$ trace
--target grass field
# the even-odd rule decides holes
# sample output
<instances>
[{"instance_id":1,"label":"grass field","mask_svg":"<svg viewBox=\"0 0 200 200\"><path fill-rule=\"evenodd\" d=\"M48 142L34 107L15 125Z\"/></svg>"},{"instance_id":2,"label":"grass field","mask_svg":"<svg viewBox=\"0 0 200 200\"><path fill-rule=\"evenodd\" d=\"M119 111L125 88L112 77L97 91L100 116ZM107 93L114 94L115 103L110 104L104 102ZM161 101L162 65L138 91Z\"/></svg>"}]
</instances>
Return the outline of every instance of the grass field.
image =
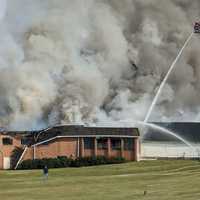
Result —
<instances>
[{"instance_id":1,"label":"grass field","mask_svg":"<svg viewBox=\"0 0 200 200\"><path fill-rule=\"evenodd\" d=\"M42 182L42 174L41 170L27 171L0 171L0 199L5 200L77 200L132 200L136 199L163 200L196 200L200 199L200 162L196 161L183 161L185 160L169 161L144 161L137 163L129 163L117 165L112 165L92 167L82 168L50 169L50 174L48 182ZM144 190L146 190L148 194L144 195Z\"/></svg>"}]
</instances>

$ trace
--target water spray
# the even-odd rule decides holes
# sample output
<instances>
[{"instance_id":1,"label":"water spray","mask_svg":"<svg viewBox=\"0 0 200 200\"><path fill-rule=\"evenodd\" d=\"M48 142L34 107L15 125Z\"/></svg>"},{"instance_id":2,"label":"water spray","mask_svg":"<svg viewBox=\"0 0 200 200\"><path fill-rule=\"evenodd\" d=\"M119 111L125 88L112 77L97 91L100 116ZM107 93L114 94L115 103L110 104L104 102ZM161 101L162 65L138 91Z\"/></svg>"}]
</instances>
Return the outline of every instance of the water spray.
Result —
<instances>
[{"instance_id":1,"label":"water spray","mask_svg":"<svg viewBox=\"0 0 200 200\"><path fill-rule=\"evenodd\" d=\"M182 137L175 133L167 129L152 123L149 123L141 121L137 121L136 123L152 128L160 131L163 133L168 134L166 135L170 135L181 141L189 147L193 149L194 151L194 147L186 140Z\"/></svg>"},{"instance_id":2,"label":"water spray","mask_svg":"<svg viewBox=\"0 0 200 200\"><path fill-rule=\"evenodd\" d=\"M155 129L156 130L158 130L163 133L168 135L172 136L182 142L186 145L194 150L194 149L193 145L189 144L191 143L189 142L185 139L172 131L169 130L163 127L159 126L155 124L142 121L134 121L128 122L130 121L123 121L125 120L119 122L125 122L132 123L144 126Z\"/></svg>"},{"instance_id":3,"label":"water spray","mask_svg":"<svg viewBox=\"0 0 200 200\"><path fill-rule=\"evenodd\" d=\"M173 69L175 66L175 65L179 59L183 52L183 51L191 39L193 35L193 31L189 36L185 42L183 46L179 52L177 56L173 62L167 73L162 82L156 94L148 111L145 117L144 121L145 123L148 122L148 121L155 106L157 102L158 98L161 93L166 82Z\"/></svg>"}]
</instances>

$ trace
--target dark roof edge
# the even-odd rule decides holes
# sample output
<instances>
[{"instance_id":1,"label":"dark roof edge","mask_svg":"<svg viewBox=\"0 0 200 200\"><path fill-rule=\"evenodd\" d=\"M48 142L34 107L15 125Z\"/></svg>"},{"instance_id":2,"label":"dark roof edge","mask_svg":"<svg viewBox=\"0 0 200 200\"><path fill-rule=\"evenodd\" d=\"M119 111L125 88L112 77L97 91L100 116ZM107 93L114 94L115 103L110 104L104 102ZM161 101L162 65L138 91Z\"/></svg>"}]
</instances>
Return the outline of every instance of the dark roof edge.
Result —
<instances>
[{"instance_id":1,"label":"dark roof edge","mask_svg":"<svg viewBox=\"0 0 200 200\"><path fill-rule=\"evenodd\" d=\"M37 130L33 131L0 131L0 134L7 135L24 135L41 133L46 132L48 133L48 131L55 128L59 128L60 126L60 128L64 127L64 128L68 127L79 128L77 127L92 129L123 129L121 130L131 129L135 130L139 135L139 129L136 127L112 127L96 126L91 126L75 125L57 125L55 126L46 128L46 129Z\"/></svg>"},{"instance_id":2,"label":"dark roof edge","mask_svg":"<svg viewBox=\"0 0 200 200\"><path fill-rule=\"evenodd\" d=\"M56 139L63 138L77 138L81 137L82 138L87 137L96 138L100 137L98 138L117 138L115 137L122 138L137 138L140 136L138 135L139 136L125 135L67 135L65 136L58 136L52 137L42 141L36 143L31 145L32 146L38 146L45 143L49 142Z\"/></svg>"}]
</instances>

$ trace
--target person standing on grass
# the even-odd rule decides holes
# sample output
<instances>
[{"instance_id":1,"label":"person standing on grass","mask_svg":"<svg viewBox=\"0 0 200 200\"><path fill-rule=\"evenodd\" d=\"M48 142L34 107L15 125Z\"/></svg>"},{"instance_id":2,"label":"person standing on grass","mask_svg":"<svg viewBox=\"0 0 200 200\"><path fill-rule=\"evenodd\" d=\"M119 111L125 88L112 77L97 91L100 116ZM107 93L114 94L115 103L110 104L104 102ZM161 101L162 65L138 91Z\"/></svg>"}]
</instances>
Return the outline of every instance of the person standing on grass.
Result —
<instances>
[{"instance_id":1,"label":"person standing on grass","mask_svg":"<svg viewBox=\"0 0 200 200\"><path fill-rule=\"evenodd\" d=\"M48 180L48 168L46 164L43 169L44 181Z\"/></svg>"}]
</instances>

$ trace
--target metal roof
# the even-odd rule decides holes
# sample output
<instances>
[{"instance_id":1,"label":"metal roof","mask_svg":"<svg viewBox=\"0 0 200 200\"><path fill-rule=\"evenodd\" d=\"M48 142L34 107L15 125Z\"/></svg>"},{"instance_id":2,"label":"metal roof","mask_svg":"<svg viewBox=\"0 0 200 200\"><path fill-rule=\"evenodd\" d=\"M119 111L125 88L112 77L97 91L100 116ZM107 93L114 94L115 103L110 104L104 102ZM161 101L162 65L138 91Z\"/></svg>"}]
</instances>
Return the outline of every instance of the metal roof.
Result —
<instances>
[{"instance_id":1,"label":"metal roof","mask_svg":"<svg viewBox=\"0 0 200 200\"><path fill-rule=\"evenodd\" d=\"M167 123L161 122L156 122L158 123L153 123L159 126L163 127L177 134L185 139L190 142L200 142L200 123L196 122L165 122ZM173 137L161 132L161 131L155 129L149 128L146 133L144 139L146 141L177 141L177 139Z\"/></svg>"}]
</instances>

